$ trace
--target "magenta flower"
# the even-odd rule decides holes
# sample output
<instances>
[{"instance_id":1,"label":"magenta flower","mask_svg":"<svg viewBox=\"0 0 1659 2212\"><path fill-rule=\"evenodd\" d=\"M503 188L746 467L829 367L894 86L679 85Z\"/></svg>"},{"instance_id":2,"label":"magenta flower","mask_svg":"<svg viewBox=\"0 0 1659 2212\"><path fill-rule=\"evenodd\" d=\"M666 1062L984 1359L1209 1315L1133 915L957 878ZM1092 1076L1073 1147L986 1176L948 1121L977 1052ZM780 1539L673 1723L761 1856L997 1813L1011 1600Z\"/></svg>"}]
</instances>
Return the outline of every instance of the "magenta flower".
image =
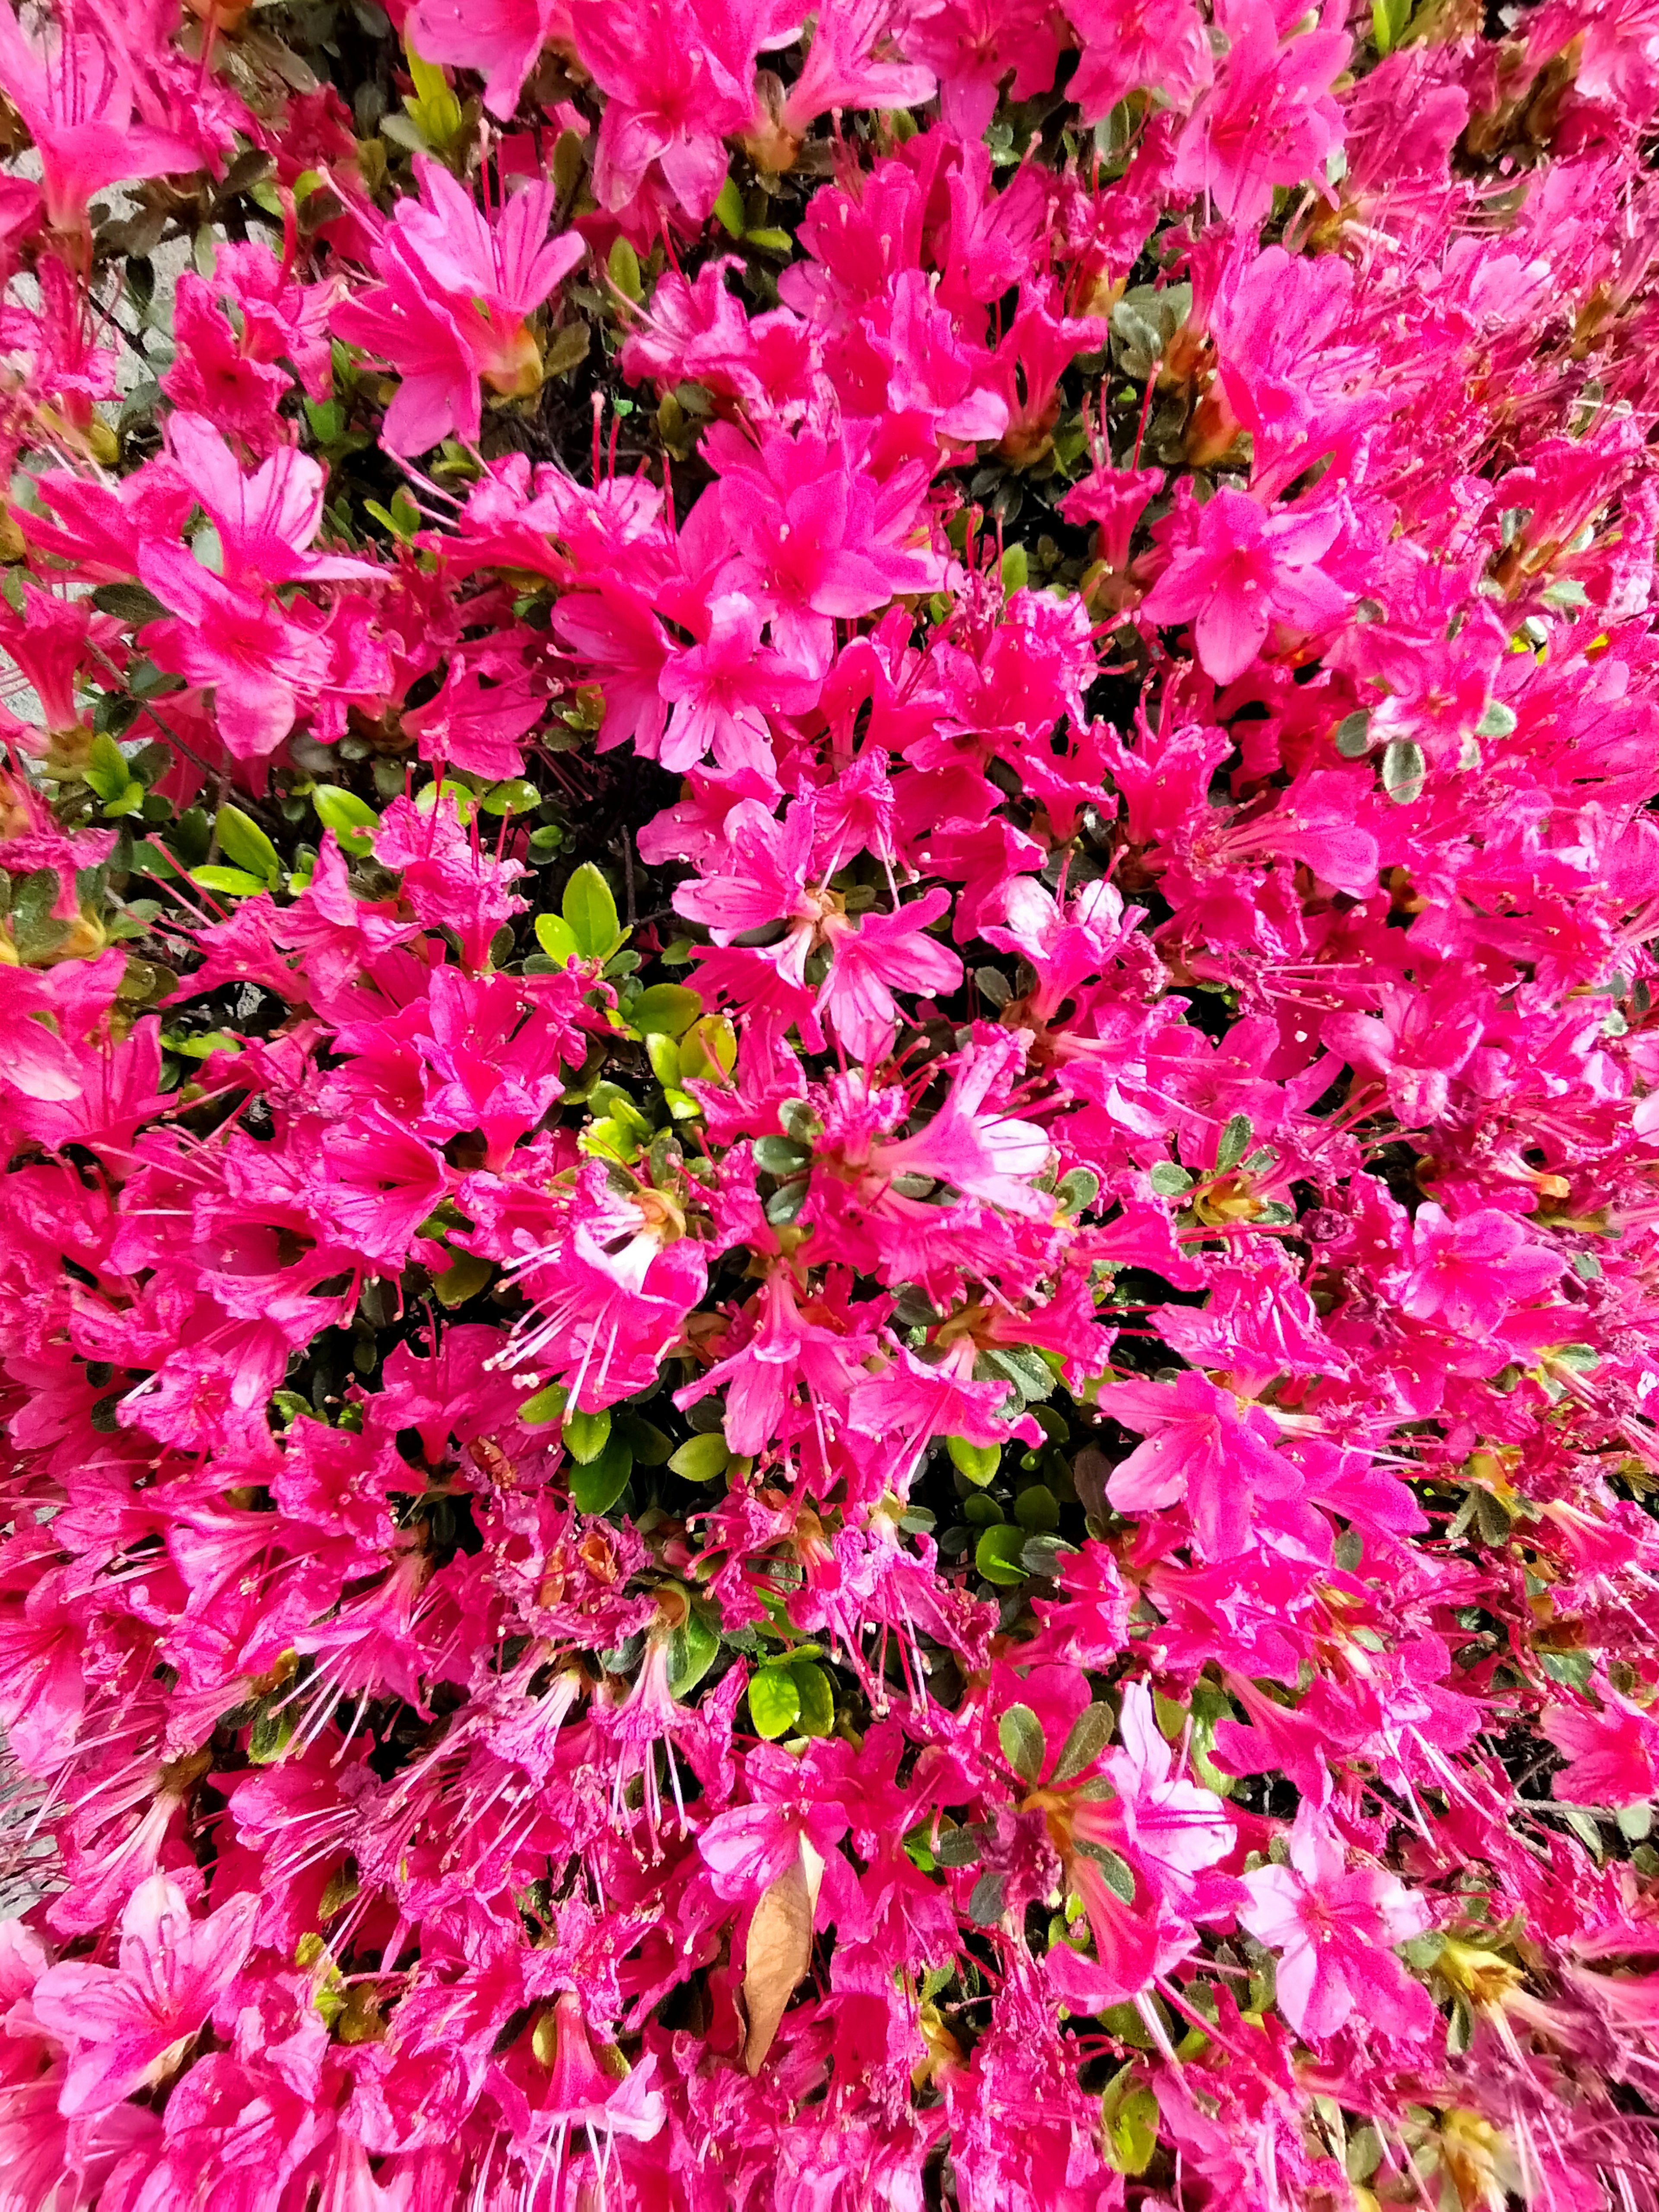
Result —
<instances>
[{"instance_id":1,"label":"magenta flower","mask_svg":"<svg viewBox=\"0 0 1659 2212\"><path fill-rule=\"evenodd\" d=\"M1238 1917L1247 1930L1278 1954L1277 2000L1287 2020L1303 2035L1322 2038L1342 2027L1356 2013L1387 2034L1413 2038L1428 2034L1434 2017L1426 1991L1408 1976L1392 1954L1392 1947L1425 1930L1431 1919L1425 1903L1380 1867L1347 1869L1342 1844L1322 1820L1305 1808L1292 1830L1288 1865L1266 1865L1243 1877L1251 1898Z\"/></svg>"},{"instance_id":2,"label":"magenta flower","mask_svg":"<svg viewBox=\"0 0 1659 2212\"><path fill-rule=\"evenodd\" d=\"M1268 213L1274 185L1297 184L1310 177L1342 139L1342 116L1329 89L1350 57L1350 41L1340 30L1313 29L1279 41L1277 16L1264 0L1233 0L1224 18L1231 43L1219 70L1214 88L1196 107L1178 143L1174 176L1178 189L1205 195L1224 216L1253 225Z\"/></svg>"},{"instance_id":3,"label":"magenta flower","mask_svg":"<svg viewBox=\"0 0 1659 2212\"><path fill-rule=\"evenodd\" d=\"M1224 1558L1243 1550L1249 1540L1256 1501L1293 1499L1303 1488L1302 1476L1289 1459L1272 1448L1275 1431L1268 1417L1197 1374L1187 1373L1170 1384L1131 1382L1107 1384L1097 1395L1101 1407L1148 1438L1114 1469L1105 1493L1118 1512L1139 1514L1183 1501L1192 1518L1195 1540L1207 1558Z\"/></svg>"},{"instance_id":4,"label":"magenta flower","mask_svg":"<svg viewBox=\"0 0 1659 2212\"><path fill-rule=\"evenodd\" d=\"M1340 618L1347 605L1347 594L1318 564L1336 540L1341 520L1336 510L1268 512L1249 495L1223 487L1199 511L1195 538L1178 550L1143 603L1141 613L1152 624L1191 622L1199 664L1218 683L1231 683L1242 675L1266 644L1276 623L1297 635L1317 634Z\"/></svg>"},{"instance_id":5,"label":"magenta flower","mask_svg":"<svg viewBox=\"0 0 1659 2212\"><path fill-rule=\"evenodd\" d=\"M1531 1237L1514 1215L1488 1207L1454 1218L1432 1200L1419 1206L1412 1228L1412 1261L1399 1292L1402 1310L1417 1319L1438 1322L1465 1334L1485 1335L1499 1329L1511 1308L1538 1297L1559 1281L1565 1261Z\"/></svg>"},{"instance_id":6,"label":"magenta flower","mask_svg":"<svg viewBox=\"0 0 1659 2212\"><path fill-rule=\"evenodd\" d=\"M66 2116L105 2112L147 2083L166 2078L240 1972L249 1952L259 1900L252 1893L238 1894L200 1920L192 1919L184 1893L166 1875L156 1873L135 1889L122 1916L118 1967L80 1961L50 1966L34 1985L30 2002L36 2019L66 2045L70 2057L58 2104Z\"/></svg>"},{"instance_id":7,"label":"magenta flower","mask_svg":"<svg viewBox=\"0 0 1659 2212\"><path fill-rule=\"evenodd\" d=\"M1559 1801L1617 1810L1659 1798L1659 1719L1601 1680L1596 1685L1600 1711L1565 1705L1547 1707L1540 1717L1542 1731L1569 1761L1552 1779L1552 1792Z\"/></svg>"},{"instance_id":8,"label":"magenta flower","mask_svg":"<svg viewBox=\"0 0 1659 2212\"><path fill-rule=\"evenodd\" d=\"M379 284L336 307L331 320L337 334L388 361L403 380L382 427L384 442L399 455L423 452L453 431L469 438L478 435L483 388L509 396L532 392L541 382L542 357L526 321L585 256L586 244L576 234L547 239L554 198L550 186L538 183L511 198L490 221L447 170L422 155L416 161L421 198L403 201L374 251Z\"/></svg>"},{"instance_id":9,"label":"magenta flower","mask_svg":"<svg viewBox=\"0 0 1659 2212\"><path fill-rule=\"evenodd\" d=\"M103 27L77 21L78 10L53 24L39 44L27 39L15 15L8 8L0 17L0 86L25 121L40 157L46 219L54 228L65 233L85 229L88 203L97 191L120 182L195 170L210 166L206 140L135 118L135 88L128 56Z\"/></svg>"},{"instance_id":10,"label":"magenta flower","mask_svg":"<svg viewBox=\"0 0 1659 2212\"><path fill-rule=\"evenodd\" d=\"M726 135L742 131L753 115L753 72L765 15L716 0L700 7L672 7L664 0L573 0L571 12L577 56L608 98L595 151L594 185L602 205L616 210L633 201L653 163L659 163L670 192L699 222L708 216L726 174Z\"/></svg>"},{"instance_id":11,"label":"magenta flower","mask_svg":"<svg viewBox=\"0 0 1659 2212\"><path fill-rule=\"evenodd\" d=\"M572 35L568 0L415 0L407 21L416 51L426 61L472 70L485 78L484 101L494 115L509 119L517 107L521 88L544 46L556 39L568 44Z\"/></svg>"},{"instance_id":12,"label":"magenta flower","mask_svg":"<svg viewBox=\"0 0 1659 2212\"><path fill-rule=\"evenodd\" d=\"M836 619L866 615L900 592L927 590L940 574L939 564L927 553L908 548L917 516L903 470L881 485L823 438L807 430L793 437L774 430L753 450L730 437L711 452L720 476L719 507L735 551L720 571L720 589L745 592L769 619L774 646L805 672L821 677L830 665Z\"/></svg>"}]
</instances>

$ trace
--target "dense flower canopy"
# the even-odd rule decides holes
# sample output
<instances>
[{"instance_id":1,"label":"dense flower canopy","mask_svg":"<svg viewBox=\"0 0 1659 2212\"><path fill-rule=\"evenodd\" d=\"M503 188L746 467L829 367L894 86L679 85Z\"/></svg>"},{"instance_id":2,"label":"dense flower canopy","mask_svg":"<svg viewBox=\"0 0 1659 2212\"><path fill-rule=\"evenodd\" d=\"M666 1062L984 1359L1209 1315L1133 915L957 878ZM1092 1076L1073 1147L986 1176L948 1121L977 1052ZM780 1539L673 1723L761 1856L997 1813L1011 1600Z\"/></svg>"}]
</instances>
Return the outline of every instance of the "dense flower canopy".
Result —
<instances>
[{"instance_id":1,"label":"dense flower canopy","mask_svg":"<svg viewBox=\"0 0 1659 2212\"><path fill-rule=\"evenodd\" d=\"M13 1764L0 1945L0 2212L1504 2212L1659 2208L1659 1139L1658 6L1654 0L33 0L0 10L1 441L0 728L0 1715Z\"/></svg>"}]
</instances>

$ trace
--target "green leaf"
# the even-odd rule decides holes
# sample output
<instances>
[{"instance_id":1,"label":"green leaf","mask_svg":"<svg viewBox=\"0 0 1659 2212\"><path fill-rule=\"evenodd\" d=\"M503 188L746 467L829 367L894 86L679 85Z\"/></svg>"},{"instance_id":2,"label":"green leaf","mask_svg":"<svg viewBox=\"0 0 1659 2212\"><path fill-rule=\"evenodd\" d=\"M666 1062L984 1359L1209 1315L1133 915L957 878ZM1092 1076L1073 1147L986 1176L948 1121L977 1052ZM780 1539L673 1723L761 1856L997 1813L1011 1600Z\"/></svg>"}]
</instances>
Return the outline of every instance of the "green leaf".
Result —
<instances>
[{"instance_id":1,"label":"green leaf","mask_svg":"<svg viewBox=\"0 0 1659 2212\"><path fill-rule=\"evenodd\" d=\"M644 295L638 255L626 239L619 236L612 245L607 260L607 272L611 282L629 301L639 302Z\"/></svg>"},{"instance_id":2,"label":"green leaf","mask_svg":"<svg viewBox=\"0 0 1659 2212\"><path fill-rule=\"evenodd\" d=\"M527 813L534 811L542 803L542 794L534 783L523 777L513 777L495 783L484 793L479 802L481 811L492 816Z\"/></svg>"},{"instance_id":3,"label":"green leaf","mask_svg":"<svg viewBox=\"0 0 1659 2212\"><path fill-rule=\"evenodd\" d=\"M1057 1210L1067 1215L1076 1215L1096 1199L1101 1188L1099 1177L1088 1170L1073 1169L1057 1184L1054 1195Z\"/></svg>"},{"instance_id":4,"label":"green leaf","mask_svg":"<svg viewBox=\"0 0 1659 2212\"><path fill-rule=\"evenodd\" d=\"M533 1427L545 1425L559 1419L568 1401L568 1392L562 1384L554 1384L538 1391L519 1407L518 1417L524 1425Z\"/></svg>"},{"instance_id":5,"label":"green leaf","mask_svg":"<svg viewBox=\"0 0 1659 2212\"><path fill-rule=\"evenodd\" d=\"M131 780L126 761L113 738L106 732L100 732L94 738L84 774L85 781L97 797L106 803L118 799L125 794Z\"/></svg>"},{"instance_id":6,"label":"green leaf","mask_svg":"<svg viewBox=\"0 0 1659 2212\"><path fill-rule=\"evenodd\" d=\"M764 1172L777 1177L787 1177L797 1174L810 1165L812 1156L810 1148L787 1137L769 1133L756 1139L752 1148L755 1164Z\"/></svg>"},{"instance_id":7,"label":"green leaf","mask_svg":"<svg viewBox=\"0 0 1659 2212\"><path fill-rule=\"evenodd\" d=\"M403 105L427 145L441 150L448 146L462 130L463 118L460 104L440 69L420 58L406 33L404 45L413 95L404 99Z\"/></svg>"},{"instance_id":8,"label":"green leaf","mask_svg":"<svg viewBox=\"0 0 1659 2212\"><path fill-rule=\"evenodd\" d=\"M1024 1401L1037 1401L1051 1395L1057 1378L1037 1350L1028 1346L999 1346L981 1355L976 1367L982 1365L990 1375L999 1376L1012 1383Z\"/></svg>"},{"instance_id":9,"label":"green leaf","mask_svg":"<svg viewBox=\"0 0 1659 2212\"><path fill-rule=\"evenodd\" d=\"M737 1045L735 1028L729 1017L711 1014L697 1023L681 1042L682 1069L686 1079L718 1082L732 1073L736 1063Z\"/></svg>"},{"instance_id":10,"label":"green leaf","mask_svg":"<svg viewBox=\"0 0 1659 2212\"><path fill-rule=\"evenodd\" d=\"M218 808L214 825L219 848L231 863L268 884L275 884L281 872L281 860L270 839L248 815L228 802Z\"/></svg>"},{"instance_id":11,"label":"green leaf","mask_svg":"<svg viewBox=\"0 0 1659 2212\"><path fill-rule=\"evenodd\" d=\"M1218 1141L1215 1166L1218 1171L1227 1171L1237 1166L1250 1146L1252 1136L1251 1122L1248 1115L1240 1113L1231 1115L1224 1126Z\"/></svg>"},{"instance_id":12,"label":"green leaf","mask_svg":"<svg viewBox=\"0 0 1659 2212\"><path fill-rule=\"evenodd\" d=\"M629 1008L626 1015L630 1027L641 1036L661 1035L678 1038L703 1014L703 1002L699 994L687 987L670 982L649 986Z\"/></svg>"},{"instance_id":13,"label":"green leaf","mask_svg":"<svg viewBox=\"0 0 1659 2212\"><path fill-rule=\"evenodd\" d=\"M565 889L562 904L563 920L571 931L580 957L607 960L623 942L614 897L601 872L590 862L574 871Z\"/></svg>"},{"instance_id":14,"label":"green leaf","mask_svg":"<svg viewBox=\"0 0 1659 2212\"><path fill-rule=\"evenodd\" d=\"M1127 1863L1115 1851L1102 1844L1078 1840L1075 1849L1097 1868L1109 1889L1124 1905L1133 1905L1135 1893L1134 1875Z\"/></svg>"},{"instance_id":15,"label":"green leaf","mask_svg":"<svg viewBox=\"0 0 1659 2212\"><path fill-rule=\"evenodd\" d=\"M494 1271L491 1261L470 1253L454 1255L451 1266L434 1277L433 1289L441 1304L448 1310L459 1306L483 1289Z\"/></svg>"},{"instance_id":16,"label":"green leaf","mask_svg":"<svg viewBox=\"0 0 1659 2212\"><path fill-rule=\"evenodd\" d=\"M701 1680L720 1652L720 1634L702 1614L693 1606L682 1626L673 1632L670 1643L669 1686L672 1694L678 1698L684 1697Z\"/></svg>"},{"instance_id":17,"label":"green leaf","mask_svg":"<svg viewBox=\"0 0 1659 2212\"><path fill-rule=\"evenodd\" d=\"M626 1489L633 1470L633 1455L620 1438L612 1437L592 1462L572 1468L568 1483L572 1500L583 1513L597 1516L607 1513Z\"/></svg>"},{"instance_id":18,"label":"green leaf","mask_svg":"<svg viewBox=\"0 0 1659 2212\"><path fill-rule=\"evenodd\" d=\"M1042 1483L1034 1483L1021 1492L1015 1501L1014 1516L1017 1522L1029 1532L1035 1534L1048 1532L1058 1528L1060 1508L1053 1491Z\"/></svg>"},{"instance_id":19,"label":"green leaf","mask_svg":"<svg viewBox=\"0 0 1659 2212\"><path fill-rule=\"evenodd\" d=\"M974 1826L941 1828L937 1846L937 1857L939 1864L951 1868L960 1868L977 1863L989 1829Z\"/></svg>"},{"instance_id":20,"label":"green leaf","mask_svg":"<svg viewBox=\"0 0 1659 2212\"><path fill-rule=\"evenodd\" d=\"M1588 1693L1594 1677L1594 1656L1589 1650L1576 1649L1565 1650L1542 1650L1539 1655L1544 1670L1551 1680Z\"/></svg>"},{"instance_id":21,"label":"green leaf","mask_svg":"<svg viewBox=\"0 0 1659 2212\"><path fill-rule=\"evenodd\" d=\"M822 1667L810 1661L795 1661L789 1668L799 1697L799 1728L802 1734L817 1738L827 1737L835 1728L835 1707L833 1688L829 1676Z\"/></svg>"},{"instance_id":22,"label":"green leaf","mask_svg":"<svg viewBox=\"0 0 1659 2212\"><path fill-rule=\"evenodd\" d=\"M538 940L544 952L553 960L565 965L580 956L576 937L569 923L561 916L545 913L536 915L534 927Z\"/></svg>"},{"instance_id":23,"label":"green leaf","mask_svg":"<svg viewBox=\"0 0 1659 2212\"><path fill-rule=\"evenodd\" d=\"M97 586L90 595L94 606L134 628L167 617L168 610L150 591L137 582L112 581Z\"/></svg>"},{"instance_id":24,"label":"green leaf","mask_svg":"<svg viewBox=\"0 0 1659 2212\"><path fill-rule=\"evenodd\" d=\"M1159 1195L1170 1196L1179 1195L1192 1188L1194 1178L1188 1171L1173 1161L1162 1161L1154 1164L1150 1172L1149 1179L1152 1190Z\"/></svg>"},{"instance_id":25,"label":"green leaf","mask_svg":"<svg viewBox=\"0 0 1659 2212\"><path fill-rule=\"evenodd\" d=\"M1383 750L1381 773L1384 790L1397 804L1411 804L1421 796L1426 773L1426 759L1420 747L1409 739L1392 739Z\"/></svg>"},{"instance_id":26,"label":"green leaf","mask_svg":"<svg viewBox=\"0 0 1659 2212\"><path fill-rule=\"evenodd\" d=\"M793 1673L788 1667L779 1665L763 1668L750 1680L747 1690L750 1721L757 1735L768 1741L775 1741L792 1730L801 1716L801 1695Z\"/></svg>"},{"instance_id":27,"label":"green leaf","mask_svg":"<svg viewBox=\"0 0 1659 2212\"><path fill-rule=\"evenodd\" d=\"M255 1765L272 1764L282 1758L296 1728L301 1709L298 1700L292 1700L275 1709L260 1711L254 1718L249 1733L248 1756Z\"/></svg>"},{"instance_id":28,"label":"green leaf","mask_svg":"<svg viewBox=\"0 0 1659 2212\"><path fill-rule=\"evenodd\" d=\"M667 1462L672 1471L695 1483L704 1483L714 1480L726 1472L732 1456L724 1437L717 1432L696 1435L676 1449Z\"/></svg>"},{"instance_id":29,"label":"green leaf","mask_svg":"<svg viewBox=\"0 0 1659 2212\"><path fill-rule=\"evenodd\" d=\"M1027 1783L1035 1784L1039 1779L1046 1753L1046 1739L1040 1722L1031 1708L1018 1703L1009 1707L998 1720L999 1737L1003 1754L1012 1770Z\"/></svg>"},{"instance_id":30,"label":"green leaf","mask_svg":"<svg viewBox=\"0 0 1659 2212\"><path fill-rule=\"evenodd\" d=\"M1001 1447L998 1445L976 1445L962 1437L951 1437L945 1439L947 1454L952 1464L967 1481L981 1488L988 1486L997 1474L1001 1457Z\"/></svg>"},{"instance_id":31,"label":"green leaf","mask_svg":"<svg viewBox=\"0 0 1659 2212\"><path fill-rule=\"evenodd\" d=\"M969 1915L979 1926L994 1927L1001 1917L1005 1908L1006 1877L1000 1870L983 1874L976 1882L969 1899Z\"/></svg>"},{"instance_id":32,"label":"green leaf","mask_svg":"<svg viewBox=\"0 0 1659 2212\"><path fill-rule=\"evenodd\" d=\"M1026 587L1029 579L1029 558L1025 546L1019 542L1005 549L1000 563L1000 580L1005 594L1011 594Z\"/></svg>"},{"instance_id":33,"label":"green leaf","mask_svg":"<svg viewBox=\"0 0 1659 2212\"><path fill-rule=\"evenodd\" d=\"M611 1435L612 1418L610 1410L606 1409L592 1414L574 1411L566 1415L562 1438L565 1448L577 1462L585 1465L596 1460L607 1445Z\"/></svg>"},{"instance_id":34,"label":"green leaf","mask_svg":"<svg viewBox=\"0 0 1659 2212\"><path fill-rule=\"evenodd\" d=\"M1062 1746L1052 1778L1057 1783L1072 1780L1094 1765L1111 1737L1114 1725L1111 1707L1098 1701L1086 1707L1073 1724Z\"/></svg>"},{"instance_id":35,"label":"green leaf","mask_svg":"<svg viewBox=\"0 0 1659 2212\"><path fill-rule=\"evenodd\" d=\"M678 1093L682 1081L681 1055L674 1038L658 1033L647 1035L645 1041L647 1055L653 1074L665 1093Z\"/></svg>"},{"instance_id":36,"label":"green leaf","mask_svg":"<svg viewBox=\"0 0 1659 2212\"><path fill-rule=\"evenodd\" d=\"M715 201L713 210L714 216L734 240L740 237L744 229L744 216L742 195L735 181L728 175Z\"/></svg>"},{"instance_id":37,"label":"green leaf","mask_svg":"<svg viewBox=\"0 0 1659 2212\"><path fill-rule=\"evenodd\" d=\"M619 1431L633 1454L636 1464L654 1468L667 1463L673 1449L672 1438L641 1415L624 1413L619 1425Z\"/></svg>"},{"instance_id":38,"label":"green leaf","mask_svg":"<svg viewBox=\"0 0 1659 2212\"><path fill-rule=\"evenodd\" d=\"M209 865L190 870L190 879L202 888L231 896L243 897L258 895L268 889L266 882L238 868Z\"/></svg>"},{"instance_id":39,"label":"green leaf","mask_svg":"<svg viewBox=\"0 0 1659 2212\"><path fill-rule=\"evenodd\" d=\"M1155 2092L1144 2083L1120 2091L1115 2080L1103 2098L1103 2116L1105 2124L1104 2147L1109 2162L1117 2172L1132 2176L1140 2175L1150 2165L1158 2148L1160 2113Z\"/></svg>"},{"instance_id":40,"label":"green leaf","mask_svg":"<svg viewBox=\"0 0 1659 2212\"><path fill-rule=\"evenodd\" d=\"M343 852L358 858L368 854L380 819L374 809L354 793L341 787L329 785L316 785L311 793L313 807L325 829L333 831Z\"/></svg>"},{"instance_id":41,"label":"green leaf","mask_svg":"<svg viewBox=\"0 0 1659 2212\"><path fill-rule=\"evenodd\" d=\"M1579 1807L1562 1806L1559 1809L1568 1826L1584 1844L1599 1866L1604 1855L1604 1849L1598 1825L1592 1814Z\"/></svg>"},{"instance_id":42,"label":"green leaf","mask_svg":"<svg viewBox=\"0 0 1659 2212\"><path fill-rule=\"evenodd\" d=\"M803 1209L810 1190L810 1183L804 1178L785 1183L768 1199L763 1210L767 1222L775 1226L786 1226L793 1221Z\"/></svg>"},{"instance_id":43,"label":"green leaf","mask_svg":"<svg viewBox=\"0 0 1659 2212\"><path fill-rule=\"evenodd\" d=\"M1346 716L1336 725L1333 734L1336 750L1343 757L1352 759L1363 757L1370 749L1369 710L1361 709Z\"/></svg>"},{"instance_id":44,"label":"green leaf","mask_svg":"<svg viewBox=\"0 0 1659 2212\"><path fill-rule=\"evenodd\" d=\"M1024 1539L1024 1533L1015 1524L1000 1522L986 1528L977 1541L975 1556L977 1571L986 1580L995 1584L1012 1586L1025 1581L1025 1571L1018 1555Z\"/></svg>"}]
</instances>

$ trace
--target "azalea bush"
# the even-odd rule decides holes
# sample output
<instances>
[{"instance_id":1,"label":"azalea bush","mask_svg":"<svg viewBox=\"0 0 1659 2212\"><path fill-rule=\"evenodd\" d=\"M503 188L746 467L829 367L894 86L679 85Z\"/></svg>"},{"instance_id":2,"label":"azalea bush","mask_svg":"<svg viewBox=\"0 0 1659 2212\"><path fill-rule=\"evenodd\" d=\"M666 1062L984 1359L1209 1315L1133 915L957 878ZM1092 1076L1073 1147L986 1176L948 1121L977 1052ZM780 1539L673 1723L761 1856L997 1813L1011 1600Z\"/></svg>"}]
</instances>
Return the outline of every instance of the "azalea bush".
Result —
<instances>
[{"instance_id":1,"label":"azalea bush","mask_svg":"<svg viewBox=\"0 0 1659 2212\"><path fill-rule=\"evenodd\" d=\"M1652 2212L1659 2106L1659 634L1656 634L1659 11L1651 0L1431 1L835 0L369 0L0 8L3 757L0 781L0 1715L10 1750L0 1958L0 2205L8 2212Z\"/></svg>"}]
</instances>

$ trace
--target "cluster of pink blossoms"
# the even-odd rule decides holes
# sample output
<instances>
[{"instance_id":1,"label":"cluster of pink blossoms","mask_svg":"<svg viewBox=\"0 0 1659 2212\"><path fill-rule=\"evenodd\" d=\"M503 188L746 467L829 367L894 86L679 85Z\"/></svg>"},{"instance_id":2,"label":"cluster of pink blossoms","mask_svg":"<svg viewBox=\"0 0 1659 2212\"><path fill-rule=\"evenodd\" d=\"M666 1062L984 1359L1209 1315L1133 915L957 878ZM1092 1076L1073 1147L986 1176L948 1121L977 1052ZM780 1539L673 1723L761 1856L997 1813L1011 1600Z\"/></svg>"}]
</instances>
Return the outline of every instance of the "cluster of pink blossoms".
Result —
<instances>
[{"instance_id":1,"label":"cluster of pink blossoms","mask_svg":"<svg viewBox=\"0 0 1659 2212\"><path fill-rule=\"evenodd\" d=\"M2 7L0 652L0 1707L13 1780L0 1816L0 2212L1654 2212L1659 2203L1659 1297L1658 3L1250 0L62 0Z\"/></svg>"}]
</instances>

